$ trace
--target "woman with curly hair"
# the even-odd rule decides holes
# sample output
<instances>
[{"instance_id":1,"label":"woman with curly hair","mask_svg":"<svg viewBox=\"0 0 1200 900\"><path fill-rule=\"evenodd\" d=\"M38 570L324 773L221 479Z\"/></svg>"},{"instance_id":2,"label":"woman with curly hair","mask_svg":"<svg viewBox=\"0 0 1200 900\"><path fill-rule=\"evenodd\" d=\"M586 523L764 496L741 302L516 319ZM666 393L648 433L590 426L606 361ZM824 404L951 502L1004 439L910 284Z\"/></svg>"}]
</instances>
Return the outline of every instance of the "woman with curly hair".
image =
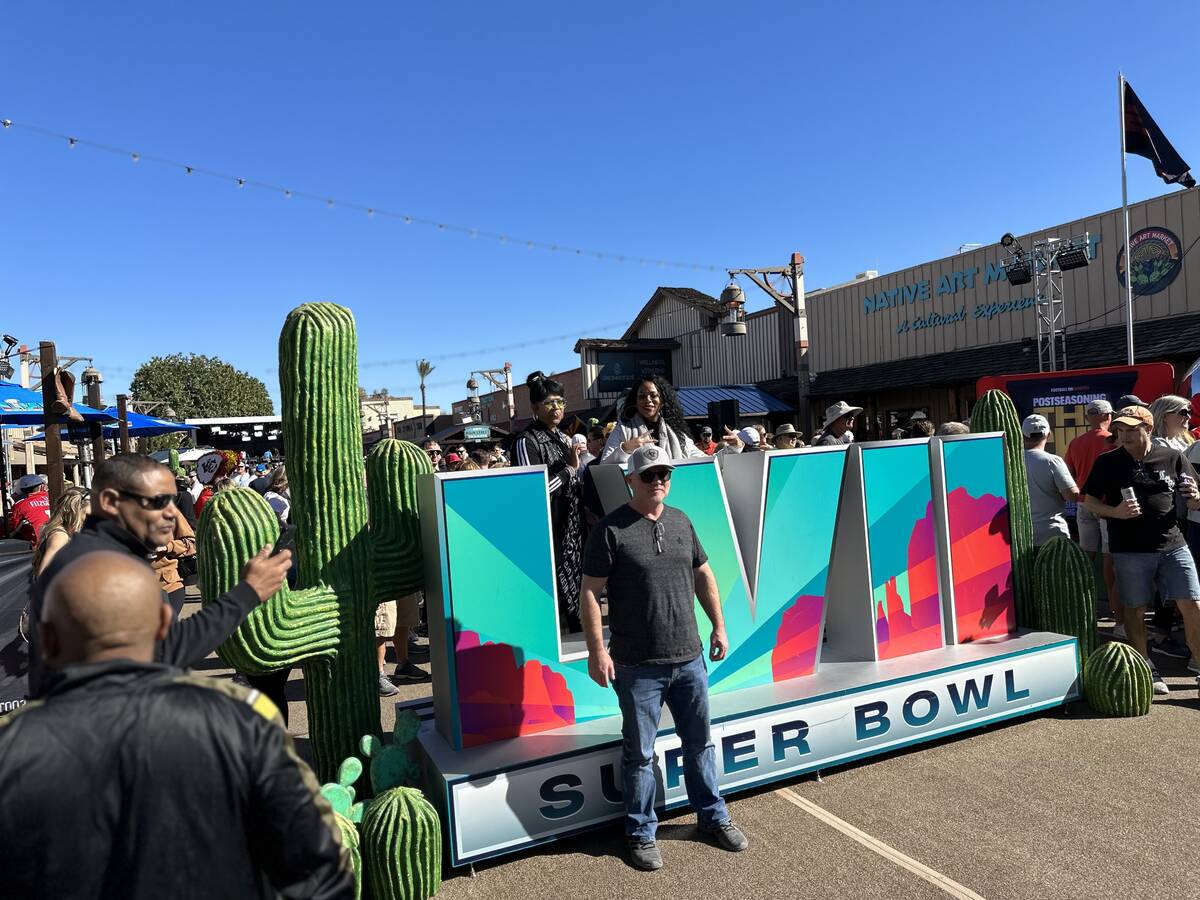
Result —
<instances>
[{"instance_id":1,"label":"woman with curly hair","mask_svg":"<svg viewBox=\"0 0 1200 900\"><path fill-rule=\"evenodd\" d=\"M558 595L562 625L569 634L582 631L579 613L579 599L582 577L582 484L578 470L579 456L577 446L558 429L565 412L564 387L538 370L526 378L534 419L518 436L514 444L514 459L517 466L546 465L549 482L551 514Z\"/></svg>"},{"instance_id":2,"label":"woman with curly hair","mask_svg":"<svg viewBox=\"0 0 1200 900\"><path fill-rule=\"evenodd\" d=\"M623 465L632 453L645 444L654 443L666 452L672 460L694 457L702 458L707 455L694 444L673 387L661 376L645 374L632 386L623 401L615 426L609 435L601 457L601 463ZM727 434L724 440L729 449L740 450L742 445L736 436Z\"/></svg>"}]
</instances>

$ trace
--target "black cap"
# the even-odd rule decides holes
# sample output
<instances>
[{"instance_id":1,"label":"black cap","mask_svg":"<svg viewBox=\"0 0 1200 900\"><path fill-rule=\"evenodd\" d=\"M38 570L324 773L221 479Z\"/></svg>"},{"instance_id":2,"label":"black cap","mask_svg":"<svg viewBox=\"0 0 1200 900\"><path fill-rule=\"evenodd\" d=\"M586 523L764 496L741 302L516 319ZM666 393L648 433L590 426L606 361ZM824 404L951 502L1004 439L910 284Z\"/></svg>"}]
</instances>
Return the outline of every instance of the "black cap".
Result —
<instances>
[{"instance_id":1,"label":"black cap","mask_svg":"<svg viewBox=\"0 0 1200 900\"><path fill-rule=\"evenodd\" d=\"M1129 406L1137 406L1149 408L1147 404L1142 401L1137 395L1130 394L1122 396L1114 406L1119 409Z\"/></svg>"}]
</instances>

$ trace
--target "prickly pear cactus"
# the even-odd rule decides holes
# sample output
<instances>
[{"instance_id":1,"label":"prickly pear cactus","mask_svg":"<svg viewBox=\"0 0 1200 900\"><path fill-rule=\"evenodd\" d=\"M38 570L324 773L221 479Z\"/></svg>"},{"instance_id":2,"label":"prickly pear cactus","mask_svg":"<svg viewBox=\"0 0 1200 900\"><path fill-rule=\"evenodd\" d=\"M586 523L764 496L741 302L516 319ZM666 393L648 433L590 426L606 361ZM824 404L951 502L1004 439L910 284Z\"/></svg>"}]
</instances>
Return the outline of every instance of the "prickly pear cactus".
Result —
<instances>
[{"instance_id":1,"label":"prickly pear cactus","mask_svg":"<svg viewBox=\"0 0 1200 900\"><path fill-rule=\"evenodd\" d=\"M436 811L419 790L397 787L384 792L371 803L365 814L362 827L362 846L367 879L374 900L413 900L433 897L441 886L442 854L441 826Z\"/></svg>"},{"instance_id":2,"label":"prickly pear cactus","mask_svg":"<svg viewBox=\"0 0 1200 900\"><path fill-rule=\"evenodd\" d=\"M398 710L393 733L393 743L386 747L377 736L369 735L363 737L360 744L361 753L370 760L369 767L371 789L376 795L395 787L420 787L424 772L413 751L413 743L422 726L419 717L412 709Z\"/></svg>"},{"instance_id":3,"label":"prickly pear cactus","mask_svg":"<svg viewBox=\"0 0 1200 900\"><path fill-rule=\"evenodd\" d=\"M1095 578L1091 563L1079 546L1068 538L1059 536L1048 541L1037 551L1035 567L1036 608L1039 627L1045 630L1075 636L1078 640L1082 658L1087 659L1096 646L1097 627Z\"/></svg>"},{"instance_id":4,"label":"prickly pear cactus","mask_svg":"<svg viewBox=\"0 0 1200 900\"><path fill-rule=\"evenodd\" d=\"M169 452L168 466L172 472L172 473L177 475L181 473L180 459L178 449L170 447Z\"/></svg>"},{"instance_id":5,"label":"prickly pear cactus","mask_svg":"<svg viewBox=\"0 0 1200 900\"><path fill-rule=\"evenodd\" d=\"M1103 645L1086 658L1083 670L1083 687L1086 700L1093 709L1110 716L1131 717L1148 714L1152 704L1152 678L1149 664L1136 650L1124 643L1112 641Z\"/></svg>"},{"instance_id":6,"label":"prickly pear cactus","mask_svg":"<svg viewBox=\"0 0 1200 900\"><path fill-rule=\"evenodd\" d=\"M1004 449L1007 480L1016 608L1019 626L1029 628L1041 627L1037 621L1034 600L1034 556L1033 535L1027 475L1024 463L1024 442L1015 408L1010 398L1002 391L990 390L978 399L971 412L970 421L971 432L978 433L1001 431L1005 434Z\"/></svg>"},{"instance_id":7,"label":"prickly pear cactus","mask_svg":"<svg viewBox=\"0 0 1200 900\"><path fill-rule=\"evenodd\" d=\"M362 893L362 883L363 879L360 837L357 825L346 817L335 812L337 822L343 844L350 854L355 881L355 900L360 900Z\"/></svg>"},{"instance_id":8,"label":"prickly pear cactus","mask_svg":"<svg viewBox=\"0 0 1200 900\"><path fill-rule=\"evenodd\" d=\"M348 757L339 767L336 782L322 785L320 793L330 804L335 813L356 824L362 821L364 810L364 803L355 803L356 790L353 786L363 772L363 765L357 757Z\"/></svg>"},{"instance_id":9,"label":"prickly pear cactus","mask_svg":"<svg viewBox=\"0 0 1200 900\"><path fill-rule=\"evenodd\" d=\"M231 667L246 674L260 675L304 661L334 658L339 644L339 604L332 589L322 586L294 592L285 584L276 595L254 609L238 629L217 650L219 657ZM214 494L200 520L198 535L199 586L205 603L215 599L239 582L242 564L265 546L273 546L280 534L277 516L259 493L246 488L234 488Z\"/></svg>"},{"instance_id":10,"label":"prickly pear cactus","mask_svg":"<svg viewBox=\"0 0 1200 900\"><path fill-rule=\"evenodd\" d=\"M433 473L432 463L424 450L410 442L386 438L378 442L372 449L366 460L368 501L373 558L372 578L376 601L381 603L424 589L422 548L417 496L417 480L419 475Z\"/></svg>"}]
</instances>

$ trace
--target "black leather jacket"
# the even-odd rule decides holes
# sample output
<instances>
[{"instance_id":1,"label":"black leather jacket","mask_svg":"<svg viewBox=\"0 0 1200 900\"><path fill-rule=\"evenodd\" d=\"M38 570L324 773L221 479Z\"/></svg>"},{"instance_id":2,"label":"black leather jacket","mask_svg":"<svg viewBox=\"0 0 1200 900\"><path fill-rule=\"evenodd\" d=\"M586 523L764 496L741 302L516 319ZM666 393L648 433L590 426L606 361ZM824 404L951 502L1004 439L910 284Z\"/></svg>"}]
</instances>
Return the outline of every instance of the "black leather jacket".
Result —
<instances>
[{"instance_id":1,"label":"black leather jacket","mask_svg":"<svg viewBox=\"0 0 1200 900\"><path fill-rule=\"evenodd\" d=\"M262 695L216 679L192 675L162 664L120 660L66 667L43 698L0 720L0 836L4 862L0 891L6 899L51 898L58 900L156 900L163 898L213 898L217 900L255 900L276 896L330 900L354 897L353 874L331 811L311 770L297 757L275 709Z\"/></svg>"}]
</instances>

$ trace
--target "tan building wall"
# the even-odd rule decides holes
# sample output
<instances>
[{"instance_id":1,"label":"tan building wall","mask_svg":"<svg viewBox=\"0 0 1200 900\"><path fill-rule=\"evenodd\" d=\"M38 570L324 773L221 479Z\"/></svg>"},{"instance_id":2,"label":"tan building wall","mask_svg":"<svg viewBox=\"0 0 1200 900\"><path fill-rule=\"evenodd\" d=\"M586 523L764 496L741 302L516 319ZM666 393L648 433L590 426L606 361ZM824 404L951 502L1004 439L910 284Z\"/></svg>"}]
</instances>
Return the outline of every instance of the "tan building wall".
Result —
<instances>
[{"instance_id":1,"label":"tan building wall","mask_svg":"<svg viewBox=\"0 0 1200 900\"><path fill-rule=\"evenodd\" d=\"M576 368L565 372L551 373L550 377L562 383L568 412L572 412L587 408L592 404L583 395L580 369ZM483 423L504 425L509 421L505 395L503 389L479 394L481 416ZM528 386L514 374L513 396L516 420L529 419L533 415L528 396ZM452 403L452 413L457 416L468 415L471 404L468 397Z\"/></svg>"},{"instance_id":2,"label":"tan building wall","mask_svg":"<svg viewBox=\"0 0 1200 900\"><path fill-rule=\"evenodd\" d=\"M810 292L806 298L811 371L819 373L1037 337L1034 283L1013 287L1003 275L1000 263L1009 254L997 244L834 289ZM1062 277L1068 361L1072 342L1086 340L1086 330L1122 325L1126 291L1118 276L1118 256L1123 261L1124 243L1119 208L1018 237L1027 250L1038 240L1053 236L1063 239L1089 233L1094 254L1088 267L1065 272ZM1159 229L1178 258L1200 235L1200 189L1174 192L1130 206L1130 231L1133 236L1145 229ZM1168 287L1134 300L1136 322L1200 311L1200 272L1189 254ZM1189 273L1198 279L1189 292ZM1156 244L1147 240L1143 253ZM1141 254L1134 248L1135 263Z\"/></svg>"}]
</instances>

